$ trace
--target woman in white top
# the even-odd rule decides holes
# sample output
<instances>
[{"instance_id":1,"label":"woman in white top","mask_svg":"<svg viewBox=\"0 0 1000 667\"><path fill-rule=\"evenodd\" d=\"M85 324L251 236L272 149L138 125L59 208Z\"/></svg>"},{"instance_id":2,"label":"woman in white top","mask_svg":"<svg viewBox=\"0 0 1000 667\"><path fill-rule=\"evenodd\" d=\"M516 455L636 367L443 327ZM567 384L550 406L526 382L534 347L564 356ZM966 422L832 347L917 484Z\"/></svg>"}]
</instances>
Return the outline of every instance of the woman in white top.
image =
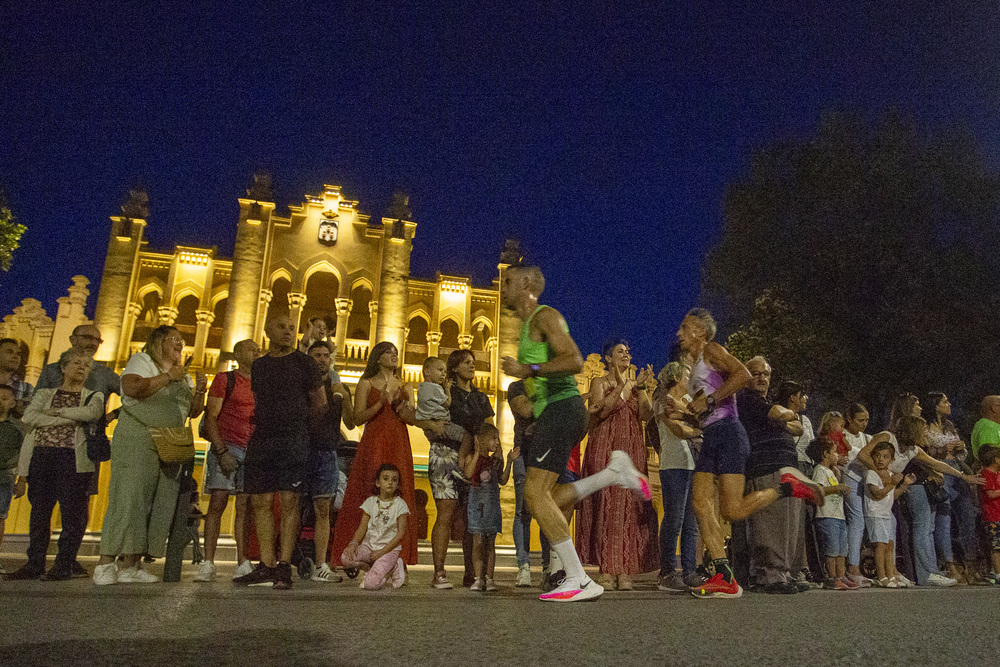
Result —
<instances>
[{"instance_id":1,"label":"woman in white top","mask_svg":"<svg viewBox=\"0 0 1000 667\"><path fill-rule=\"evenodd\" d=\"M206 377L198 372L197 384L192 381L181 361L184 342L179 330L163 324L152 331L142 351L132 356L121 375L123 407L111 443L111 473L108 495L108 505L102 528L99 563L94 572L94 583L100 585L122 583L153 583L160 579L140 568L143 554L162 557L178 499L180 465L161 463L149 432L150 427L178 427L203 412L206 389ZM118 572L115 561L120 554L123 558L124 569Z\"/></svg>"},{"instance_id":2,"label":"woman in white top","mask_svg":"<svg viewBox=\"0 0 1000 667\"><path fill-rule=\"evenodd\" d=\"M664 512L659 535L661 566L659 588L666 591L685 593L698 582L685 580L695 576L698 526L690 496L691 480L694 469L694 459L690 440L700 435L700 430L682 419L675 406L686 406L690 399L687 395L691 368L680 362L670 362L658 374L657 399L653 407L658 434L661 486ZM676 574L678 534L680 538L681 574Z\"/></svg>"},{"instance_id":3,"label":"woman in white top","mask_svg":"<svg viewBox=\"0 0 1000 667\"><path fill-rule=\"evenodd\" d=\"M865 529L863 506L865 468L860 462L855 463L858 453L868 445L873 438L864 432L869 420L869 413L861 403L851 404L844 414L846 423L844 433L845 440L849 446L848 461L842 481L851 491L844 498L844 509L848 532L847 577L855 584L865 587L870 586L872 582L861 574L860 567L860 555ZM888 434L881 439L888 440Z\"/></svg>"},{"instance_id":4,"label":"woman in white top","mask_svg":"<svg viewBox=\"0 0 1000 667\"><path fill-rule=\"evenodd\" d=\"M923 485L919 481L908 490L906 502L911 526L916 584L921 585L952 586L958 582L941 574L938 567L933 537L934 525L934 513ZM926 442L926 424L920 416L921 407L917 398L911 394L905 394L896 399L890 420L890 429L894 431L898 422L905 417L921 419L924 424L919 443L899 442L891 432L888 439L896 449L896 456L888 469L893 473L902 473L911 460L915 460L931 471L960 478L971 484L983 484L980 476L968 475L928 455L924 449ZM857 455L857 459L869 469L875 469L871 453L877 436Z\"/></svg>"}]
</instances>

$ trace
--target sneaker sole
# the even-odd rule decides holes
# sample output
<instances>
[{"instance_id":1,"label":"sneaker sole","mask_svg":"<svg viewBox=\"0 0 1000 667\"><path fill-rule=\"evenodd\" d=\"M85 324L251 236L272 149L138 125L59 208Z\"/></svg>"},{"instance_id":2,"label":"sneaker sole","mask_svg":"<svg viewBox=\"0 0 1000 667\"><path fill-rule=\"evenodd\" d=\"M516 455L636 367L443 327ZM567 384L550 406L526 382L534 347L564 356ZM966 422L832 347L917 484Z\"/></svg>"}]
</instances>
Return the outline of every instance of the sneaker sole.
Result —
<instances>
[{"instance_id":1,"label":"sneaker sole","mask_svg":"<svg viewBox=\"0 0 1000 667\"><path fill-rule=\"evenodd\" d=\"M821 487L803 474L796 468L788 466L778 470L781 475L789 474L793 475L796 479L811 490L813 494L812 498L803 499L817 507L822 506L826 500Z\"/></svg>"},{"instance_id":2,"label":"sneaker sole","mask_svg":"<svg viewBox=\"0 0 1000 667\"><path fill-rule=\"evenodd\" d=\"M719 591L704 593L694 590L690 591L693 596L697 599L704 599L727 598L734 599L742 597L743 593L743 588L739 585L736 593L728 593Z\"/></svg>"},{"instance_id":3,"label":"sneaker sole","mask_svg":"<svg viewBox=\"0 0 1000 667\"><path fill-rule=\"evenodd\" d=\"M561 593L546 593L539 596L539 600L547 602L559 602L563 603L570 602L580 602L594 600L601 596L605 589L594 581L586 588L573 591L568 591Z\"/></svg>"}]
</instances>

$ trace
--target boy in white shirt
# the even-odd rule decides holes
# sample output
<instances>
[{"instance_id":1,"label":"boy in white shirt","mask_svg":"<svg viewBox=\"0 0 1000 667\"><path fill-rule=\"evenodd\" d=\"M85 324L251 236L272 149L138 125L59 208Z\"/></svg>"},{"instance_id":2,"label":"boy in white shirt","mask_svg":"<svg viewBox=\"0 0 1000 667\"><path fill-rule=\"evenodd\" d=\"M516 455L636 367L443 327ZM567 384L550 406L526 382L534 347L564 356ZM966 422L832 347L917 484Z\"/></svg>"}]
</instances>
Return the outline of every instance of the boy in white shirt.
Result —
<instances>
[{"instance_id":1,"label":"boy in white shirt","mask_svg":"<svg viewBox=\"0 0 1000 667\"><path fill-rule=\"evenodd\" d=\"M840 483L834 469L839 459L835 442L822 437L812 440L806 448L806 453L815 465L811 479L822 488L825 499L824 504L817 507L814 524L821 551L824 558L827 577L824 588L836 590L851 590L860 586L846 577L847 533L843 499L850 491L848 486Z\"/></svg>"},{"instance_id":2,"label":"boy in white shirt","mask_svg":"<svg viewBox=\"0 0 1000 667\"><path fill-rule=\"evenodd\" d=\"M890 442L881 442L874 446L871 457L876 469L866 471L864 506L866 528L870 542L875 545L875 556L878 586L890 588L898 588L899 573L895 566L894 553L895 519L891 511L894 500L916 481L914 474L909 474L904 477L899 473L890 473L889 466L895 457L895 449Z\"/></svg>"}]
</instances>

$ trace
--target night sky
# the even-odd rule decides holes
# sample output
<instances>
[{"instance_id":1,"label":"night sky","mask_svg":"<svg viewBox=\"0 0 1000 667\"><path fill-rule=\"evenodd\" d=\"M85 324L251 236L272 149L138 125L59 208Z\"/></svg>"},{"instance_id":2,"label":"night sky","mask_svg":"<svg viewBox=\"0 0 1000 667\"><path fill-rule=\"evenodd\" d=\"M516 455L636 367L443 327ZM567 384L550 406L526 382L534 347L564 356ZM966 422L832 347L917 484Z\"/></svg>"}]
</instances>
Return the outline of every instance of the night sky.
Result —
<instances>
[{"instance_id":1,"label":"night sky","mask_svg":"<svg viewBox=\"0 0 1000 667\"><path fill-rule=\"evenodd\" d=\"M99 9L92 3L21 3L0 12L0 181L19 220L29 227L10 273L0 276L0 317L26 297L39 298L51 316L75 273L91 278L90 314L96 299L110 223L129 187L142 182L150 195L149 247L169 251L175 243L217 245L222 256L231 256L240 198L258 167L273 172L279 215L327 183L338 184L374 219L385 213L395 189L407 190L417 226L411 274L432 279L435 271L470 276L481 286L493 280L504 236L517 236L527 257L542 266L549 283L543 300L561 309L585 355L613 335L631 340L635 362L662 364L682 313L698 301L701 260L720 230L724 186L745 173L752 150L774 139L808 135L825 109L853 109L875 119L893 106L926 125L965 124L981 142L993 167L1000 163L1000 78L997 3L918 3L859 3L833 1L803 13L799 2L721 11L718 4L674 2L666 9L581 8L577 3L493 7L476 3L432 3L378 10L365 3L315 3L317 9L298 11L248 3L231 10L169 2L139 12Z\"/></svg>"}]
</instances>

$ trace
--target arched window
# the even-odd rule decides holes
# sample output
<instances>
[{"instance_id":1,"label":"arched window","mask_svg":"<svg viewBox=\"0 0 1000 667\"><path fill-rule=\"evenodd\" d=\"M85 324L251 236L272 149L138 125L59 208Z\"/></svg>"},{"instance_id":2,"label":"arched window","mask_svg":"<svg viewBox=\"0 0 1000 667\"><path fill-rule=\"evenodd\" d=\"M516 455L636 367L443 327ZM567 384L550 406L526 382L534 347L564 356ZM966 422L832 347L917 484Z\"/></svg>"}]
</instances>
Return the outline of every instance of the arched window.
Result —
<instances>
[{"instance_id":1,"label":"arched window","mask_svg":"<svg viewBox=\"0 0 1000 667\"><path fill-rule=\"evenodd\" d=\"M336 330L336 322L337 318L335 301L339 292L339 281L335 274L325 271L317 271L308 278L305 289L306 301L299 323L300 334L306 330L309 321L316 317L321 317L326 321L329 334L332 339Z\"/></svg>"},{"instance_id":2,"label":"arched window","mask_svg":"<svg viewBox=\"0 0 1000 667\"><path fill-rule=\"evenodd\" d=\"M428 353L427 341L426 337L428 329L428 325L427 320L420 316L415 316L409 320L404 361L405 364L422 364Z\"/></svg>"},{"instance_id":3,"label":"arched window","mask_svg":"<svg viewBox=\"0 0 1000 667\"><path fill-rule=\"evenodd\" d=\"M369 304L373 295L366 285L361 284L354 287L351 294L352 308L347 327L347 338L365 340L369 339L370 329L370 321Z\"/></svg>"},{"instance_id":4,"label":"arched window","mask_svg":"<svg viewBox=\"0 0 1000 667\"><path fill-rule=\"evenodd\" d=\"M200 303L198 297L194 295L188 295L181 299L177 306L178 314L176 319L174 325L181 333L186 345L194 346L197 326L197 320L196 311Z\"/></svg>"},{"instance_id":5,"label":"arched window","mask_svg":"<svg viewBox=\"0 0 1000 667\"><path fill-rule=\"evenodd\" d=\"M459 348L459 342L458 338L460 333L460 327L453 319L446 319L441 322L441 338L439 346L439 350L443 356L445 349L449 352Z\"/></svg>"},{"instance_id":6,"label":"arched window","mask_svg":"<svg viewBox=\"0 0 1000 667\"><path fill-rule=\"evenodd\" d=\"M267 319L269 321L274 318L282 315L287 316L289 312L288 294L291 290L291 285L290 281L284 278L279 278L272 284L272 297L268 308Z\"/></svg>"}]
</instances>

